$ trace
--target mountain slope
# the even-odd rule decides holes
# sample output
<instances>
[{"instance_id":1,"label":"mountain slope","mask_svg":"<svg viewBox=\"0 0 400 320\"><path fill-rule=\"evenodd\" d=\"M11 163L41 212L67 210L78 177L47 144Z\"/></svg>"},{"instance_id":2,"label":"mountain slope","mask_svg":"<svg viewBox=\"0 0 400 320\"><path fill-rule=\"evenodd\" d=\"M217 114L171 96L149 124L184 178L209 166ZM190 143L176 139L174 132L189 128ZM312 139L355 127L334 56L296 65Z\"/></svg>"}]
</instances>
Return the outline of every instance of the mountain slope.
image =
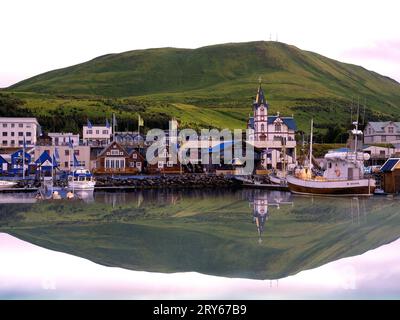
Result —
<instances>
[{"instance_id":1,"label":"mountain slope","mask_svg":"<svg viewBox=\"0 0 400 320\"><path fill-rule=\"evenodd\" d=\"M217 109L228 114L233 107L239 114L240 121L244 120L250 111L251 101L257 86L257 80L261 75L266 93L273 112L278 111L295 114L302 123L312 115L318 114L323 126L330 121L349 122L350 114L349 106L353 97L360 97L360 102L367 101L367 119L388 118L395 118L400 111L400 84L389 78L358 66L342 63L311 52L301 50L293 46L277 42L249 42L224 44L192 49L163 48L131 51L118 54L108 54L81 64L45 73L20 82L10 87L6 91L29 92L70 95L91 95L115 98L126 97L134 97L151 102L156 101L183 104L196 107ZM164 112L170 113L167 107ZM333 112L333 119L329 114Z\"/></svg>"}]
</instances>

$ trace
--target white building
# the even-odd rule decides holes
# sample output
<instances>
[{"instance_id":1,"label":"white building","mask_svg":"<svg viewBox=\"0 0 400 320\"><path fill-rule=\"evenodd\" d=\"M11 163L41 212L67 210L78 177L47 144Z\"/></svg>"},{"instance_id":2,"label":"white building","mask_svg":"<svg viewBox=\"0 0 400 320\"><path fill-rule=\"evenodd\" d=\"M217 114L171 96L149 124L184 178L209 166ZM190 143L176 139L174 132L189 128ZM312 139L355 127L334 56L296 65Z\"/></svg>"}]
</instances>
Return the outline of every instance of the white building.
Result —
<instances>
[{"instance_id":1,"label":"white building","mask_svg":"<svg viewBox=\"0 0 400 320\"><path fill-rule=\"evenodd\" d=\"M366 126L364 130L364 144L379 143L383 144L388 143L396 144L400 143L400 122L387 121L385 122L369 122Z\"/></svg>"},{"instance_id":2,"label":"white building","mask_svg":"<svg viewBox=\"0 0 400 320\"><path fill-rule=\"evenodd\" d=\"M75 147L79 145L79 138L80 138L79 134L67 133L48 133L48 136L51 137L52 141L52 145L57 146L67 146L69 142L70 140L72 144Z\"/></svg>"},{"instance_id":3,"label":"white building","mask_svg":"<svg viewBox=\"0 0 400 320\"><path fill-rule=\"evenodd\" d=\"M255 131L249 138L248 142L254 145L255 149L261 150L262 157L261 162L262 167L269 169L283 169L283 164L288 165L296 163L296 142L295 138L296 124L293 117L283 117L279 114L272 116L268 114L269 105L265 98L263 90L260 83L255 100L253 103L253 116L249 117L247 128Z\"/></svg>"},{"instance_id":4,"label":"white building","mask_svg":"<svg viewBox=\"0 0 400 320\"><path fill-rule=\"evenodd\" d=\"M112 134L112 128L105 125L94 125L90 127L87 126L83 126L83 143L87 145L96 146L105 146L109 144L111 140Z\"/></svg>"},{"instance_id":5,"label":"white building","mask_svg":"<svg viewBox=\"0 0 400 320\"><path fill-rule=\"evenodd\" d=\"M67 171L73 169L74 163L74 159L73 155L75 154L75 156L78 161L80 166L84 167L85 169L92 170L90 158L90 146L78 146L73 148L73 149L67 146L52 146L36 146L35 151L34 158L38 159L43 152L47 152L51 157L52 159L56 149L57 149L59 157L57 160L60 170Z\"/></svg>"},{"instance_id":6,"label":"white building","mask_svg":"<svg viewBox=\"0 0 400 320\"><path fill-rule=\"evenodd\" d=\"M25 136L26 146L34 146L36 143L38 135L40 131L40 126L36 118L10 117L0 117L0 130L1 146L7 148L15 148L22 147L24 138Z\"/></svg>"}]
</instances>

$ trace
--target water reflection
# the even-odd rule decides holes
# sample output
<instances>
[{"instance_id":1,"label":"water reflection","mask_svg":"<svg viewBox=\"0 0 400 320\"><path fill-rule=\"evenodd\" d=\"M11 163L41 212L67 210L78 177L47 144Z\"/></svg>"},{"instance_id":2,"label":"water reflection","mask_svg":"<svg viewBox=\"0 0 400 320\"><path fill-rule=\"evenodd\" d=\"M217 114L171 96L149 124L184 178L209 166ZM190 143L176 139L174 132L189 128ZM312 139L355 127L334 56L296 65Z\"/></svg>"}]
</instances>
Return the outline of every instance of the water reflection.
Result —
<instances>
[{"instance_id":1,"label":"water reflection","mask_svg":"<svg viewBox=\"0 0 400 320\"><path fill-rule=\"evenodd\" d=\"M123 193L96 192L83 201L39 201L35 203L28 201L34 194L15 195L9 194L0 204L0 231L45 248L68 253L91 260L99 264L137 270L167 273L195 271L205 274L222 276L261 279L278 279L346 257L360 254L397 239L400 231L399 199L382 197L366 198L319 198L295 196L285 192L246 189L236 190L166 190L145 190Z\"/></svg>"}]
</instances>

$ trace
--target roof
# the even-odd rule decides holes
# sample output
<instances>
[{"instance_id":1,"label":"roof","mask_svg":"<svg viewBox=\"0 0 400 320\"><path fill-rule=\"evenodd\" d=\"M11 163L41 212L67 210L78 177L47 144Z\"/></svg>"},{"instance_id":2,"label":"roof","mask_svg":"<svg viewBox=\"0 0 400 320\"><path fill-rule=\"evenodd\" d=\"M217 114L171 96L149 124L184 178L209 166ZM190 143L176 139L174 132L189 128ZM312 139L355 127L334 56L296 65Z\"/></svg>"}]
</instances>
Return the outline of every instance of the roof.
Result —
<instances>
[{"instance_id":1,"label":"roof","mask_svg":"<svg viewBox=\"0 0 400 320\"><path fill-rule=\"evenodd\" d=\"M390 172L394 170L397 165L400 161L400 158L389 158L384 164L381 168L380 170L383 172Z\"/></svg>"},{"instance_id":2,"label":"roof","mask_svg":"<svg viewBox=\"0 0 400 320\"><path fill-rule=\"evenodd\" d=\"M128 155L129 155L129 154L126 149L117 142L115 141L110 142L106 147L105 145L104 149L98 154L98 157L100 157L104 155L105 155L106 151L114 144L115 144Z\"/></svg>"},{"instance_id":3,"label":"roof","mask_svg":"<svg viewBox=\"0 0 400 320\"><path fill-rule=\"evenodd\" d=\"M0 117L0 122L18 123L34 123L38 125L39 125L37 118L31 117Z\"/></svg>"},{"instance_id":4,"label":"roof","mask_svg":"<svg viewBox=\"0 0 400 320\"><path fill-rule=\"evenodd\" d=\"M44 151L35 162L35 164L40 165L38 166L42 166L46 161L49 161L52 167L53 165L53 161L48 152Z\"/></svg>"},{"instance_id":5,"label":"roof","mask_svg":"<svg viewBox=\"0 0 400 320\"><path fill-rule=\"evenodd\" d=\"M288 126L288 128L293 130L296 131L297 129L297 127L295 121L293 117L279 117L283 122L284 124ZM278 117L279 116L268 116L268 124L272 124Z\"/></svg>"},{"instance_id":6,"label":"roof","mask_svg":"<svg viewBox=\"0 0 400 320\"><path fill-rule=\"evenodd\" d=\"M395 124L399 129L400 127L400 122L386 121L382 122L368 122L368 126L369 124L373 129L373 130L377 132L382 131L383 131L383 127L384 128L391 123Z\"/></svg>"}]
</instances>

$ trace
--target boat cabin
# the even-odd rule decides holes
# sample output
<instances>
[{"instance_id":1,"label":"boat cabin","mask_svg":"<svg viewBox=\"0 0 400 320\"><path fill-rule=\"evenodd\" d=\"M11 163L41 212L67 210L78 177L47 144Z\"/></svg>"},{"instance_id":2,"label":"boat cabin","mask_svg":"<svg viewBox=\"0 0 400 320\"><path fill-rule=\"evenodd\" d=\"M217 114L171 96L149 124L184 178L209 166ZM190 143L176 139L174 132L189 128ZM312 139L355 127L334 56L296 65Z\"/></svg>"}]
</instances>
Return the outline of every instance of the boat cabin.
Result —
<instances>
[{"instance_id":1,"label":"boat cabin","mask_svg":"<svg viewBox=\"0 0 400 320\"><path fill-rule=\"evenodd\" d=\"M364 154L359 152L358 151L356 160L356 153L352 152L342 151L330 151L325 155L326 165L326 169L323 174L323 177L328 180L355 180L362 179L364 174L363 169L363 163L367 156L364 156Z\"/></svg>"}]
</instances>

